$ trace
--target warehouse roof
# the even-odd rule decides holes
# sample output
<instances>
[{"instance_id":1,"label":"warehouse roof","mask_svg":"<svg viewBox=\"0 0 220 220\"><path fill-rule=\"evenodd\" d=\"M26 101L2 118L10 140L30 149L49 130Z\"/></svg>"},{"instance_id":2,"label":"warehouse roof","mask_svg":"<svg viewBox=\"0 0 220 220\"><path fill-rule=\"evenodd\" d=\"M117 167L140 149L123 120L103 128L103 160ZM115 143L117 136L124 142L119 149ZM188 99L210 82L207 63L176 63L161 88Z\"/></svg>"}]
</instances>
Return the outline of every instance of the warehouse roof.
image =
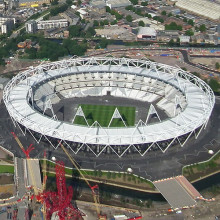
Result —
<instances>
[{"instance_id":1,"label":"warehouse roof","mask_svg":"<svg viewBox=\"0 0 220 220\"><path fill-rule=\"evenodd\" d=\"M156 30L154 28L148 27L140 27L139 30L138 35L145 35L152 36L156 36Z\"/></svg>"}]
</instances>

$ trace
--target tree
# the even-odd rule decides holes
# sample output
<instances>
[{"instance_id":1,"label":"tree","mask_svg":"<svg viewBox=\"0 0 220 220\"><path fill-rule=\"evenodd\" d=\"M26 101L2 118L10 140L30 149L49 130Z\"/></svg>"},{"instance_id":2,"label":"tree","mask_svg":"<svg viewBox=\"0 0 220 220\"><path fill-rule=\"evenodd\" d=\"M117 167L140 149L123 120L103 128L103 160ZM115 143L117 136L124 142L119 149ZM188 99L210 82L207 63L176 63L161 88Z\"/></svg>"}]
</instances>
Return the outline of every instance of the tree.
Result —
<instances>
[{"instance_id":1,"label":"tree","mask_svg":"<svg viewBox=\"0 0 220 220\"><path fill-rule=\"evenodd\" d=\"M220 86L219 82L215 79L210 79L209 84L209 85L212 89L213 91L218 92L220 88Z\"/></svg>"},{"instance_id":2,"label":"tree","mask_svg":"<svg viewBox=\"0 0 220 220\"><path fill-rule=\"evenodd\" d=\"M138 25L144 27L145 25L145 24L141 19L138 23Z\"/></svg>"},{"instance_id":3,"label":"tree","mask_svg":"<svg viewBox=\"0 0 220 220\"><path fill-rule=\"evenodd\" d=\"M47 7L46 3L43 3L42 5L43 7Z\"/></svg>"},{"instance_id":4,"label":"tree","mask_svg":"<svg viewBox=\"0 0 220 220\"><path fill-rule=\"evenodd\" d=\"M165 25L165 30L177 30L181 31L182 30L182 26L180 25L178 25L174 22L169 23L171 24Z\"/></svg>"},{"instance_id":5,"label":"tree","mask_svg":"<svg viewBox=\"0 0 220 220\"><path fill-rule=\"evenodd\" d=\"M109 23L109 22L106 18L104 21L104 25L108 25Z\"/></svg>"},{"instance_id":6,"label":"tree","mask_svg":"<svg viewBox=\"0 0 220 220\"><path fill-rule=\"evenodd\" d=\"M129 11L133 10L133 6L131 5L125 7L126 10L131 10Z\"/></svg>"},{"instance_id":7,"label":"tree","mask_svg":"<svg viewBox=\"0 0 220 220\"><path fill-rule=\"evenodd\" d=\"M111 25L113 25L117 24L117 20L115 20L111 22Z\"/></svg>"},{"instance_id":8,"label":"tree","mask_svg":"<svg viewBox=\"0 0 220 220\"><path fill-rule=\"evenodd\" d=\"M94 20L93 23L93 27L95 27L99 26L99 22L96 20Z\"/></svg>"},{"instance_id":9,"label":"tree","mask_svg":"<svg viewBox=\"0 0 220 220\"><path fill-rule=\"evenodd\" d=\"M194 35L194 31L193 33L192 29L187 30L185 33L187 36L193 36Z\"/></svg>"},{"instance_id":10,"label":"tree","mask_svg":"<svg viewBox=\"0 0 220 220\"><path fill-rule=\"evenodd\" d=\"M109 171L107 174L107 178L110 179L111 177L111 173Z\"/></svg>"},{"instance_id":11,"label":"tree","mask_svg":"<svg viewBox=\"0 0 220 220\"><path fill-rule=\"evenodd\" d=\"M76 25L72 25L71 27L70 25L68 29L71 37L79 37L80 36L81 28L81 27Z\"/></svg>"},{"instance_id":12,"label":"tree","mask_svg":"<svg viewBox=\"0 0 220 220\"><path fill-rule=\"evenodd\" d=\"M168 43L169 46L173 46L174 44L174 40L172 38Z\"/></svg>"},{"instance_id":13,"label":"tree","mask_svg":"<svg viewBox=\"0 0 220 220\"><path fill-rule=\"evenodd\" d=\"M51 0L51 5L58 5L59 1L58 3L58 0L53 0L52 2Z\"/></svg>"},{"instance_id":14,"label":"tree","mask_svg":"<svg viewBox=\"0 0 220 220\"><path fill-rule=\"evenodd\" d=\"M111 13L111 8L108 6L106 6L106 12Z\"/></svg>"},{"instance_id":15,"label":"tree","mask_svg":"<svg viewBox=\"0 0 220 220\"><path fill-rule=\"evenodd\" d=\"M101 48L106 48L108 44L108 40L105 38L103 38L101 39L99 44Z\"/></svg>"},{"instance_id":16,"label":"tree","mask_svg":"<svg viewBox=\"0 0 220 220\"><path fill-rule=\"evenodd\" d=\"M133 5L137 5L138 4L138 0L130 0L130 1Z\"/></svg>"},{"instance_id":17,"label":"tree","mask_svg":"<svg viewBox=\"0 0 220 220\"><path fill-rule=\"evenodd\" d=\"M58 15L58 14L63 12L67 10L68 6L67 4L63 4L63 5L55 7L50 9L50 14L53 16Z\"/></svg>"},{"instance_id":18,"label":"tree","mask_svg":"<svg viewBox=\"0 0 220 220\"><path fill-rule=\"evenodd\" d=\"M86 32L86 37L91 37L95 35L96 33L93 27L89 27Z\"/></svg>"},{"instance_id":19,"label":"tree","mask_svg":"<svg viewBox=\"0 0 220 220\"><path fill-rule=\"evenodd\" d=\"M150 14L149 13L147 17L149 18L152 18L152 15Z\"/></svg>"},{"instance_id":20,"label":"tree","mask_svg":"<svg viewBox=\"0 0 220 220\"><path fill-rule=\"evenodd\" d=\"M130 15L128 15L127 14L126 19L128 22L132 22L132 16Z\"/></svg>"},{"instance_id":21,"label":"tree","mask_svg":"<svg viewBox=\"0 0 220 220\"><path fill-rule=\"evenodd\" d=\"M100 21L99 25L102 26L104 26L104 21Z\"/></svg>"},{"instance_id":22,"label":"tree","mask_svg":"<svg viewBox=\"0 0 220 220\"><path fill-rule=\"evenodd\" d=\"M206 27L205 24L201 24L203 25L200 25L199 29L201 32L205 32L206 31Z\"/></svg>"},{"instance_id":23,"label":"tree","mask_svg":"<svg viewBox=\"0 0 220 220\"><path fill-rule=\"evenodd\" d=\"M194 26L194 21L191 19L189 19L188 22L189 25Z\"/></svg>"},{"instance_id":24,"label":"tree","mask_svg":"<svg viewBox=\"0 0 220 220\"><path fill-rule=\"evenodd\" d=\"M30 59L36 59L37 51L37 49L33 47L29 48L31 49L27 48L25 50L25 54L26 52L29 56L27 57Z\"/></svg>"},{"instance_id":25,"label":"tree","mask_svg":"<svg viewBox=\"0 0 220 220\"><path fill-rule=\"evenodd\" d=\"M66 0L66 4L70 6L71 5L73 4L72 0Z\"/></svg>"},{"instance_id":26,"label":"tree","mask_svg":"<svg viewBox=\"0 0 220 220\"><path fill-rule=\"evenodd\" d=\"M220 65L217 61L215 64L215 68L218 69L220 68Z\"/></svg>"},{"instance_id":27,"label":"tree","mask_svg":"<svg viewBox=\"0 0 220 220\"><path fill-rule=\"evenodd\" d=\"M148 4L148 2L141 2L142 7L143 6L147 6Z\"/></svg>"},{"instance_id":28,"label":"tree","mask_svg":"<svg viewBox=\"0 0 220 220\"><path fill-rule=\"evenodd\" d=\"M171 17L172 15L171 11L168 15L168 17Z\"/></svg>"},{"instance_id":29,"label":"tree","mask_svg":"<svg viewBox=\"0 0 220 220\"><path fill-rule=\"evenodd\" d=\"M123 17L123 15L118 13L117 11L115 14L116 21L117 20L121 20Z\"/></svg>"},{"instance_id":30,"label":"tree","mask_svg":"<svg viewBox=\"0 0 220 220\"><path fill-rule=\"evenodd\" d=\"M187 18L185 18L184 17L183 22L188 22Z\"/></svg>"},{"instance_id":31,"label":"tree","mask_svg":"<svg viewBox=\"0 0 220 220\"><path fill-rule=\"evenodd\" d=\"M165 10L161 12L161 15L166 16L167 12Z\"/></svg>"}]
</instances>

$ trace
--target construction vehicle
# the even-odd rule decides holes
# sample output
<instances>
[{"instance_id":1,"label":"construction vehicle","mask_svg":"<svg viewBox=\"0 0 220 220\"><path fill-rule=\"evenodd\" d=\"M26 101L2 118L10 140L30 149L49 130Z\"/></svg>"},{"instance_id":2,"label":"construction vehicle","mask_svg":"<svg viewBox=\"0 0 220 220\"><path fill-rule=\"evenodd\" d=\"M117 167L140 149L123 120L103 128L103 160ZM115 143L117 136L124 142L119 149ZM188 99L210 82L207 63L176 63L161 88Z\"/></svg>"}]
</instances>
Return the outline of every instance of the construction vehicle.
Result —
<instances>
[{"instance_id":1,"label":"construction vehicle","mask_svg":"<svg viewBox=\"0 0 220 220\"><path fill-rule=\"evenodd\" d=\"M99 220L105 220L107 219L106 215L101 215L100 209L99 205L100 207L99 197L99 193L94 190L98 190L98 185L91 186L91 185L87 179L79 168L79 165L78 167L77 163L69 153L61 142L62 141L59 141L59 145L60 145L62 149L68 157L71 162L79 173L81 177L87 184L90 188L91 189L94 202L96 209L96 210L98 217Z\"/></svg>"}]
</instances>

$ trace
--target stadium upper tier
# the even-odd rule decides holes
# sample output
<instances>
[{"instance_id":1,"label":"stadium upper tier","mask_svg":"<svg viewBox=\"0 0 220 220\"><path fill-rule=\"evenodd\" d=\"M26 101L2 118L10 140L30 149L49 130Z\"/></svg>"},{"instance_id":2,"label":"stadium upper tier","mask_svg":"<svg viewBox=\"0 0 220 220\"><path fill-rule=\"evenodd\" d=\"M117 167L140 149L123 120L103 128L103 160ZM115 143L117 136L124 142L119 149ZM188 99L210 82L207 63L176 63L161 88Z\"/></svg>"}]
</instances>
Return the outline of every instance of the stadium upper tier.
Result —
<instances>
[{"instance_id":1,"label":"stadium upper tier","mask_svg":"<svg viewBox=\"0 0 220 220\"><path fill-rule=\"evenodd\" d=\"M109 91L112 96L121 97L126 97L132 99L149 102L151 103L157 101L157 105L166 112L168 116L173 117L178 114L180 110L185 109L186 105L185 97L181 91L177 88L162 81L158 79L154 79L146 76L136 76L121 72L117 72L114 69L114 72L88 72L82 72L78 74L64 76L45 82L34 89L34 100L39 108L43 111L48 100L50 99L52 104L56 104L60 100L57 94L59 94L65 98L79 97L92 96L101 96L106 95ZM178 99L181 108L176 108L176 99Z\"/></svg>"},{"instance_id":2,"label":"stadium upper tier","mask_svg":"<svg viewBox=\"0 0 220 220\"><path fill-rule=\"evenodd\" d=\"M206 125L211 114L215 101L213 92L205 82L198 78L178 68L145 60L136 60L132 59L103 57L105 58L78 58L49 63L34 67L15 76L7 85L4 90L4 102L11 117L15 122L20 124L29 130L36 132L46 137L51 137L67 141L81 143L103 145L124 145L154 143L169 140L174 140L183 135L191 133L197 129ZM112 96L127 97L131 99L137 99L149 102L156 102L158 107L164 110L170 117L162 122L152 124L138 123L133 127L123 127L117 128L113 127L105 128L96 125L92 126L81 126L57 120L56 115L50 118L42 113L45 109L52 108L52 104L57 102L62 98L79 97L92 95L97 96L105 95L109 91Z\"/></svg>"}]
</instances>

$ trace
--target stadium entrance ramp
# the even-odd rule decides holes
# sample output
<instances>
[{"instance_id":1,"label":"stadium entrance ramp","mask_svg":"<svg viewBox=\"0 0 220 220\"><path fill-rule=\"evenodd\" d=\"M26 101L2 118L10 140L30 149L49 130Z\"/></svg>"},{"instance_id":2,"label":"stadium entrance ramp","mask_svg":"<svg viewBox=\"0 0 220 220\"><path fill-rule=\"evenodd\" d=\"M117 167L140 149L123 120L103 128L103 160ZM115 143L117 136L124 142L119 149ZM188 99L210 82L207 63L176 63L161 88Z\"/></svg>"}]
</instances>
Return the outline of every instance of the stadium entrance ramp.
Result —
<instances>
[{"instance_id":1,"label":"stadium entrance ramp","mask_svg":"<svg viewBox=\"0 0 220 220\"><path fill-rule=\"evenodd\" d=\"M196 199L201 199L202 197L201 195L193 186L184 176L175 176L177 177L173 177L156 181L153 182L155 186L161 193L174 210L176 209L187 208L192 207L196 205Z\"/></svg>"}]
</instances>

